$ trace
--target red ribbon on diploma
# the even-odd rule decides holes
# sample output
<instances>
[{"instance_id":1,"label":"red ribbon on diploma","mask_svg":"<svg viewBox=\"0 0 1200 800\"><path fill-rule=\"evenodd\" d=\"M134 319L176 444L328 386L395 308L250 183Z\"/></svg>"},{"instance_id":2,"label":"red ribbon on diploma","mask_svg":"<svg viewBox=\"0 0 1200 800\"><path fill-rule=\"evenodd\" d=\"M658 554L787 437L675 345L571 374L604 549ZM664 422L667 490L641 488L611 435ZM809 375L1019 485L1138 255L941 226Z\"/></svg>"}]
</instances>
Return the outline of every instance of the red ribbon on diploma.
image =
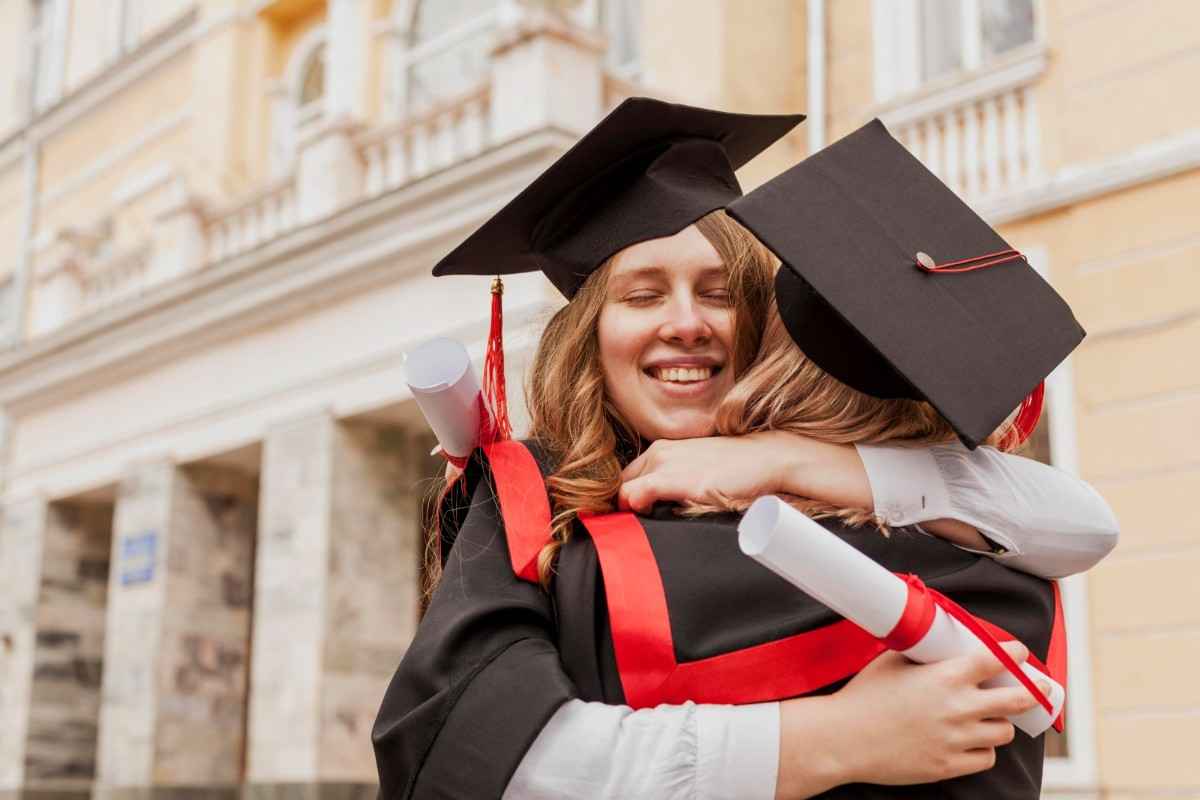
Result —
<instances>
[{"instance_id":1,"label":"red ribbon on diploma","mask_svg":"<svg viewBox=\"0 0 1200 800\"><path fill-rule=\"evenodd\" d=\"M928 632L934 621L938 607L960 622L977 637L1001 663L1032 695L1051 717L1054 713L1052 703L1010 655L1003 649L995 636L972 614L944 595L926 586L918 576L911 574L900 575L908 587L908 596L905 608L898 622L888 634L879 640L892 650L902 651L907 650L919 643ZM1054 723L1055 730L1062 731L1062 715Z\"/></svg>"}]
</instances>

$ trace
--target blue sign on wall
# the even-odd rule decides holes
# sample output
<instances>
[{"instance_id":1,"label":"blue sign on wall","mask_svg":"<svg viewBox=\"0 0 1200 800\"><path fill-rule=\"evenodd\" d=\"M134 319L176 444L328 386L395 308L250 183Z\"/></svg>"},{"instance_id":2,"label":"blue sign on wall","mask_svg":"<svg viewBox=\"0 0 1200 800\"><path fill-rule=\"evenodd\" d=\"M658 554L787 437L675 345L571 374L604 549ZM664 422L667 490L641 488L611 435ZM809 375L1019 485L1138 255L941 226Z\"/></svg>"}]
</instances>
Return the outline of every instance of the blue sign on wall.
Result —
<instances>
[{"instance_id":1,"label":"blue sign on wall","mask_svg":"<svg viewBox=\"0 0 1200 800\"><path fill-rule=\"evenodd\" d=\"M120 546L120 581L122 586L127 586L150 582L154 579L156 565L157 531L150 530L124 538Z\"/></svg>"}]
</instances>

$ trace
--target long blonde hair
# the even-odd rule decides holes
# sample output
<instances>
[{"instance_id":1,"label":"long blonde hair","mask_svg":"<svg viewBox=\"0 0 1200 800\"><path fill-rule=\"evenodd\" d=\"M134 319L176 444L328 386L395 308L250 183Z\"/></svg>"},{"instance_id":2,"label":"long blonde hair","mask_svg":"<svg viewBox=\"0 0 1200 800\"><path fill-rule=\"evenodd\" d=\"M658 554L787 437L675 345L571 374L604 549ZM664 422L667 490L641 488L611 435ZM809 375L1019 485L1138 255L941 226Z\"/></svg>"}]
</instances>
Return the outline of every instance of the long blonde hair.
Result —
<instances>
[{"instance_id":1,"label":"long blonde hair","mask_svg":"<svg viewBox=\"0 0 1200 800\"><path fill-rule=\"evenodd\" d=\"M548 589L557 552L570 536L573 523L578 514L611 512L620 484L622 441L640 450L639 436L606 397L596 327L604 303L612 264L611 258L586 281L570 302L556 313L544 330L531 368L526 394L531 420L530 436L555 459L554 470L546 480L552 508L552 539L538 554L538 572L542 586ZM695 222L700 233L712 244L728 271L728 288L734 316L734 340L730 366L735 377L744 371L758 352L766 310L771 304L770 281L776 262L769 250L720 209Z\"/></svg>"},{"instance_id":2,"label":"long blonde hair","mask_svg":"<svg viewBox=\"0 0 1200 800\"><path fill-rule=\"evenodd\" d=\"M735 436L765 431L788 431L821 441L840 444L896 444L922 446L956 441L957 435L949 422L927 402L908 399L882 399L867 395L837 380L803 353L786 330L775 304L771 303L757 358L722 401L716 412L716 430L719 435ZM867 509L845 508L806 498L792 498L792 504L814 518L835 516L852 525L874 522L884 533L888 529ZM744 511L752 501L720 496L717 504L685 503L684 513L692 515L721 511ZM999 446L1006 438L997 431L985 443Z\"/></svg>"}]
</instances>

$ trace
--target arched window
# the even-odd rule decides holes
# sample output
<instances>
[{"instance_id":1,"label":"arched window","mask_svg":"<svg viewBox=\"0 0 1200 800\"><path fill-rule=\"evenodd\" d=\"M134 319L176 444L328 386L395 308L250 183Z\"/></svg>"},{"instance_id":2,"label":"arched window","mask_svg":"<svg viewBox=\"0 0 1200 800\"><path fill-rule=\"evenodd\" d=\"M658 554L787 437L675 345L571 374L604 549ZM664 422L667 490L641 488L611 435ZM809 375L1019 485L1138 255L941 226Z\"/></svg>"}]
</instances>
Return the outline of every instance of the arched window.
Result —
<instances>
[{"instance_id":1,"label":"arched window","mask_svg":"<svg viewBox=\"0 0 1200 800\"><path fill-rule=\"evenodd\" d=\"M298 91L298 105L300 109L306 109L315 103L319 103L323 100L325 92L325 46L322 42L308 56L300 71L300 75Z\"/></svg>"},{"instance_id":2,"label":"arched window","mask_svg":"<svg viewBox=\"0 0 1200 800\"><path fill-rule=\"evenodd\" d=\"M313 28L303 35L292 50L280 80L272 88L270 94L272 122L271 127L270 168L272 176L281 175L289 170L295 157L297 145L304 133L324 117L325 109L327 34L324 25Z\"/></svg>"}]
</instances>

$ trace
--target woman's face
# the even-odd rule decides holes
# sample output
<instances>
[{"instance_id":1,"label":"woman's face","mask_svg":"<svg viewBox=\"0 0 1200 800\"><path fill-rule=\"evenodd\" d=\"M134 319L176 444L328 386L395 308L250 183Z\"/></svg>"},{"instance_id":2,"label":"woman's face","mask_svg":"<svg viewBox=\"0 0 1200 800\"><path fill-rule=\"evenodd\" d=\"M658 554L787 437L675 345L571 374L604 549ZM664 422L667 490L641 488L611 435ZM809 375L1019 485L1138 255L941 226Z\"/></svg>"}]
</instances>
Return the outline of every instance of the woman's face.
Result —
<instances>
[{"instance_id":1,"label":"woman's face","mask_svg":"<svg viewBox=\"0 0 1200 800\"><path fill-rule=\"evenodd\" d=\"M619 252L613 262L597 330L601 365L608 397L619 412L645 440L705 437L713 432L716 406L733 385L733 370L728 366L733 350L734 315L729 300L726 269L714 247L693 225L672 236L638 243Z\"/></svg>"}]
</instances>

